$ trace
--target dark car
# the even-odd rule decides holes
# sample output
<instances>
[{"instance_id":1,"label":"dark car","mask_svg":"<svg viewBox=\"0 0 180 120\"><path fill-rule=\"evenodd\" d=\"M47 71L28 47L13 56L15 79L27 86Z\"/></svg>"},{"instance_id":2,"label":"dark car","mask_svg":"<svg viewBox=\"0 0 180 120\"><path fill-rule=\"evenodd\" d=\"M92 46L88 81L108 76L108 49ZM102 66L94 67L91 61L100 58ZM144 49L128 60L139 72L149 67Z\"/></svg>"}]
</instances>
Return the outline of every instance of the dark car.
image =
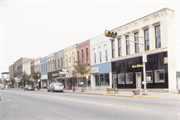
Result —
<instances>
[{"instance_id":1,"label":"dark car","mask_svg":"<svg viewBox=\"0 0 180 120\"><path fill-rule=\"evenodd\" d=\"M31 86L28 86L24 87L24 91L25 89L26 91L29 90L33 90L34 92L35 87Z\"/></svg>"}]
</instances>

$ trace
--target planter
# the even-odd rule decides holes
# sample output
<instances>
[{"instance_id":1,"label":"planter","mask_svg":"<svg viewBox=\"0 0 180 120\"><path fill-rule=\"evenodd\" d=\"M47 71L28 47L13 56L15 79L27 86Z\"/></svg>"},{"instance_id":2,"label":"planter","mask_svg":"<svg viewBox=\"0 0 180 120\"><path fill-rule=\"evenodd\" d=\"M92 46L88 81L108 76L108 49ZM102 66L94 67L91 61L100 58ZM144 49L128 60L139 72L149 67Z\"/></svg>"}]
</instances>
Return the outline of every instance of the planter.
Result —
<instances>
[{"instance_id":1,"label":"planter","mask_svg":"<svg viewBox=\"0 0 180 120\"><path fill-rule=\"evenodd\" d=\"M132 93L133 91L134 95L139 95L140 91L138 90L133 90Z\"/></svg>"}]
</instances>

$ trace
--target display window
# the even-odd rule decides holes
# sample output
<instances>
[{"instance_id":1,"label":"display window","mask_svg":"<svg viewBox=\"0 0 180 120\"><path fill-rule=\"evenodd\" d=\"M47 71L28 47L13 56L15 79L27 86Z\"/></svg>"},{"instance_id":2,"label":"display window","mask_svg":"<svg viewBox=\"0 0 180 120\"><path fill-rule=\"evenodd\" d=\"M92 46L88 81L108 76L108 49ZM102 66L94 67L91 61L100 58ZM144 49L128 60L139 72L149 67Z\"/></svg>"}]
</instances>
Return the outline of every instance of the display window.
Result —
<instances>
[{"instance_id":1,"label":"display window","mask_svg":"<svg viewBox=\"0 0 180 120\"><path fill-rule=\"evenodd\" d=\"M118 84L124 84L124 73L119 73L118 76Z\"/></svg>"},{"instance_id":2,"label":"display window","mask_svg":"<svg viewBox=\"0 0 180 120\"><path fill-rule=\"evenodd\" d=\"M153 72L151 71L146 71L146 82L149 83L153 83Z\"/></svg>"},{"instance_id":3,"label":"display window","mask_svg":"<svg viewBox=\"0 0 180 120\"><path fill-rule=\"evenodd\" d=\"M165 73L164 69L160 69L162 70L157 70L153 71L155 72L155 83L158 83L165 82Z\"/></svg>"},{"instance_id":4,"label":"display window","mask_svg":"<svg viewBox=\"0 0 180 120\"><path fill-rule=\"evenodd\" d=\"M126 73L126 84L133 84L133 73L131 71L130 73Z\"/></svg>"}]
</instances>

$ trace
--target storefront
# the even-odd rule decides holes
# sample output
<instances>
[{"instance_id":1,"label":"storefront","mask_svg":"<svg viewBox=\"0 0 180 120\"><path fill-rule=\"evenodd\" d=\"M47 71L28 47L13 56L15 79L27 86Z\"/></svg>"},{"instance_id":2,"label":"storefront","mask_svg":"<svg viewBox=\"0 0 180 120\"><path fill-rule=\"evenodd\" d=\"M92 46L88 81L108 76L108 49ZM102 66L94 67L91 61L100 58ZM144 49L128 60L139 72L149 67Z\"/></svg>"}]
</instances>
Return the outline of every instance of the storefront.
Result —
<instances>
[{"instance_id":1,"label":"storefront","mask_svg":"<svg viewBox=\"0 0 180 120\"><path fill-rule=\"evenodd\" d=\"M111 76L110 78L111 74L111 63L109 62L105 62L107 63L104 63L96 65L92 65L91 68L91 81L92 89L96 89L105 90L107 88L112 87L110 86L111 84Z\"/></svg>"},{"instance_id":2,"label":"storefront","mask_svg":"<svg viewBox=\"0 0 180 120\"><path fill-rule=\"evenodd\" d=\"M128 58L130 59L124 59L113 61L112 62L112 87L123 88L140 88L138 89L144 88L143 81L143 69L142 56L138 56L140 57ZM147 88L168 88L168 71L167 56L167 52L163 52L159 53L149 54L147 56L146 70L146 74Z\"/></svg>"},{"instance_id":3,"label":"storefront","mask_svg":"<svg viewBox=\"0 0 180 120\"><path fill-rule=\"evenodd\" d=\"M48 82L48 78L47 74L43 74L41 77L41 86L40 84L41 88L42 89L46 89L49 84Z\"/></svg>"},{"instance_id":4,"label":"storefront","mask_svg":"<svg viewBox=\"0 0 180 120\"><path fill-rule=\"evenodd\" d=\"M65 74L61 74L62 71L58 71L60 70L57 71L49 72L48 75L49 84L56 82L62 82L65 86Z\"/></svg>"}]
</instances>

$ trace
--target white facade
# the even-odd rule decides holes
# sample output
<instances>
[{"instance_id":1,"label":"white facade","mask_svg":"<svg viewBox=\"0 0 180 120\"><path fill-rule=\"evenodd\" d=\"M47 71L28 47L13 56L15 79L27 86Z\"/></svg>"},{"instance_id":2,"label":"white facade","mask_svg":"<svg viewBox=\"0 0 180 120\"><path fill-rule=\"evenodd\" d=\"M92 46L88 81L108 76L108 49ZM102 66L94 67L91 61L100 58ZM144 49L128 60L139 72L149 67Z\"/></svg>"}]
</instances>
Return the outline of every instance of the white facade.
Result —
<instances>
[{"instance_id":1,"label":"white facade","mask_svg":"<svg viewBox=\"0 0 180 120\"><path fill-rule=\"evenodd\" d=\"M138 35L143 37L143 39L138 38L140 43L144 43L145 39L145 30L148 29L149 31L149 50L145 50L146 55L147 54L158 53L165 51L167 51L168 74L168 88L170 92L174 92L177 90L176 87L176 73L175 54L175 42L174 15L174 11L167 8L166 8L164 9L163 9L153 13L134 21L114 29L112 30L118 32L118 38L122 39L121 40L121 42L122 56L119 56L118 49L118 39L116 38L114 39L114 38L110 39L109 43L111 44L110 47L110 57L112 61L136 57L142 55L142 45L139 45L139 52L135 53L135 44L134 42L130 42L130 54L127 55L126 51L126 35L127 35L129 35L129 39L133 41L136 39L131 35L134 35L134 33L138 32ZM155 29L158 25L160 29L160 47L157 47L156 35L159 35L158 30ZM115 44L115 57L112 57L112 41L114 40ZM127 34L125 35L122 34Z\"/></svg>"},{"instance_id":2,"label":"white facade","mask_svg":"<svg viewBox=\"0 0 180 120\"><path fill-rule=\"evenodd\" d=\"M90 40L90 44L91 62L91 81L92 89L98 89L105 90L107 87L111 87L111 81L112 81L111 77L110 77L112 73L110 72L111 70L110 55L111 55L109 51L110 51L110 46L109 39L107 36L106 38L104 34L102 34L98 36L91 39Z\"/></svg>"},{"instance_id":3,"label":"white facade","mask_svg":"<svg viewBox=\"0 0 180 120\"><path fill-rule=\"evenodd\" d=\"M91 65L93 65L103 63L109 61L110 61L110 55L109 50L110 52L110 46L109 39L107 36L106 38L104 34L102 34L98 36L91 39L90 40L90 44L91 52L90 50L91 56ZM101 53L101 63L100 60L100 51ZM107 51L107 60L106 57L106 49ZM94 56L96 53L96 63L95 60L95 56Z\"/></svg>"},{"instance_id":4,"label":"white facade","mask_svg":"<svg viewBox=\"0 0 180 120\"><path fill-rule=\"evenodd\" d=\"M28 60L22 64L23 68L22 66L23 72L24 73L25 71L26 74L31 75L31 63L29 63L33 60L30 59Z\"/></svg>"}]
</instances>

